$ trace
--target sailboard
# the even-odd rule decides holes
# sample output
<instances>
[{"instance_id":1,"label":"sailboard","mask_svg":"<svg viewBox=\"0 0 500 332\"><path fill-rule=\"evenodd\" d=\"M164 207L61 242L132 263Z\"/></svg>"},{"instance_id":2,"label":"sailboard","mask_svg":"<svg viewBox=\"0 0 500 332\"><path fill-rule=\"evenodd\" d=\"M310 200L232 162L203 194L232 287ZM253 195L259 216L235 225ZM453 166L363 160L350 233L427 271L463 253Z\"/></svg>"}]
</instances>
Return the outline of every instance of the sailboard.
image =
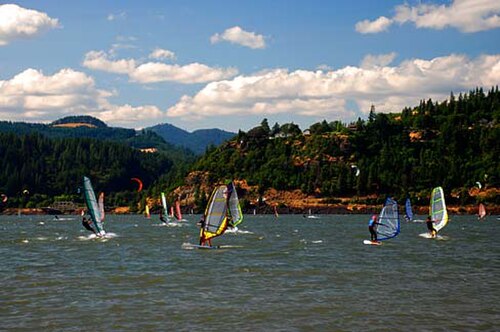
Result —
<instances>
[{"instance_id":1,"label":"sailboard","mask_svg":"<svg viewBox=\"0 0 500 332\"><path fill-rule=\"evenodd\" d=\"M479 220L483 219L486 215L486 209L484 204L482 203L480 203L478 207L478 218Z\"/></svg>"},{"instance_id":2,"label":"sailboard","mask_svg":"<svg viewBox=\"0 0 500 332\"><path fill-rule=\"evenodd\" d=\"M166 196L164 192L161 192L161 198L163 210L163 214L166 218L166 221L169 222L170 220L168 214L168 208L166 200Z\"/></svg>"},{"instance_id":3,"label":"sailboard","mask_svg":"<svg viewBox=\"0 0 500 332\"><path fill-rule=\"evenodd\" d=\"M205 218L205 225L200 231L200 238L207 240L219 236L223 234L227 228L228 222L227 185L221 185L216 187L212 193L206 208L204 216Z\"/></svg>"},{"instance_id":4,"label":"sailboard","mask_svg":"<svg viewBox=\"0 0 500 332\"><path fill-rule=\"evenodd\" d=\"M100 209L97 201L90 179L84 175L83 181L84 191L86 203L93 223L96 231L99 236L104 236L106 233L103 227Z\"/></svg>"},{"instance_id":5,"label":"sailboard","mask_svg":"<svg viewBox=\"0 0 500 332\"><path fill-rule=\"evenodd\" d=\"M181 219L182 221L182 215L180 205L180 201L178 200L176 200L175 205L175 215L176 219L180 221Z\"/></svg>"},{"instance_id":6,"label":"sailboard","mask_svg":"<svg viewBox=\"0 0 500 332\"><path fill-rule=\"evenodd\" d=\"M239 201L236 189L233 181L227 186L228 204L230 218L228 222L231 227L235 227L243 221L243 215Z\"/></svg>"},{"instance_id":7,"label":"sailboard","mask_svg":"<svg viewBox=\"0 0 500 332\"><path fill-rule=\"evenodd\" d=\"M430 205L430 214L431 218L434 223L434 229L438 232L445 227L448 222L448 215L445 200L444 193L442 187L437 187L432 190Z\"/></svg>"},{"instance_id":8,"label":"sailboard","mask_svg":"<svg viewBox=\"0 0 500 332\"><path fill-rule=\"evenodd\" d=\"M382 243L378 241L375 241L365 240L362 242L366 245L381 245Z\"/></svg>"},{"instance_id":9,"label":"sailboard","mask_svg":"<svg viewBox=\"0 0 500 332\"><path fill-rule=\"evenodd\" d=\"M99 195L98 203L100 214L101 222L104 222L105 217L104 200L104 192L101 192Z\"/></svg>"},{"instance_id":10,"label":"sailboard","mask_svg":"<svg viewBox=\"0 0 500 332\"><path fill-rule=\"evenodd\" d=\"M405 219L408 221L413 221L413 214L412 207L411 203L410 198L407 198L405 204Z\"/></svg>"},{"instance_id":11,"label":"sailboard","mask_svg":"<svg viewBox=\"0 0 500 332\"><path fill-rule=\"evenodd\" d=\"M392 198L388 197L379 215L377 222L375 226L375 230L377 234L378 243L373 241L365 240L363 244L378 244L382 241L390 239L396 237L400 232L400 221L399 216L398 205L396 201Z\"/></svg>"}]
</instances>

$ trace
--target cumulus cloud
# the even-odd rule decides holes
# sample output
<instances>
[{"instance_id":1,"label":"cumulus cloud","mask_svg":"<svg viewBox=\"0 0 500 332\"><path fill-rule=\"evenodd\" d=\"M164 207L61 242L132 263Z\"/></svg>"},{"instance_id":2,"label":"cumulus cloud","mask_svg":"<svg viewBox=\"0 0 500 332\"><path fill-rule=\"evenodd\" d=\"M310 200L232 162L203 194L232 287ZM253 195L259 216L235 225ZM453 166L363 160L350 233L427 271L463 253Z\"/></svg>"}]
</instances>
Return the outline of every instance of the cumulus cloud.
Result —
<instances>
[{"instance_id":1,"label":"cumulus cloud","mask_svg":"<svg viewBox=\"0 0 500 332\"><path fill-rule=\"evenodd\" d=\"M374 55L370 54L366 55L362 61L361 66L363 68L370 68L374 67L381 66L383 67L388 65L393 62L397 54L394 52L390 52L392 53L378 55Z\"/></svg>"},{"instance_id":2,"label":"cumulus cloud","mask_svg":"<svg viewBox=\"0 0 500 332\"><path fill-rule=\"evenodd\" d=\"M393 21L383 16L382 16L377 19L373 21L365 20L356 23L355 27L356 31L363 34L374 33L378 33L384 31L386 31Z\"/></svg>"},{"instance_id":3,"label":"cumulus cloud","mask_svg":"<svg viewBox=\"0 0 500 332\"><path fill-rule=\"evenodd\" d=\"M63 69L52 75L45 75L41 71L29 68L7 80L0 80L0 117L15 121L44 121L53 120L68 115L85 114L92 115L116 125L135 125L138 121L145 122L151 122L166 115L161 111L155 106L147 105L143 106L117 105L110 103L108 99L115 95L111 92L97 89L93 78L84 73L69 69Z\"/></svg>"},{"instance_id":4,"label":"cumulus cloud","mask_svg":"<svg viewBox=\"0 0 500 332\"><path fill-rule=\"evenodd\" d=\"M247 76L238 76L231 80L211 82L193 96L184 95L178 103L168 109L168 116L198 119L209 116L258 114L265 115L283 113L302 115L310 115L344 119L355 118L357 113L347 105L354 101L362 112L368 112L373 103L379 112L399 112L404 106L414 105L423 97L438 100L446 98L450 91L465 91L476 86L488 87L497 84L500 79L500 55L484 55L472 60L463 55L452 55L428 60L419 59L407 60L396 66L373 66L369 68L349 67L328 71L316 71L298 70L291 72L285 69L278 69Z\"/></svg>"},{"instance_id":5,"label":"cumulus cloud","mask_svg":"<svg viewBox=\"0 0 500 332\"><path fill-rule=\"evenodd\" d=\"M262 49L266 47L265 38L263 35L259 35L253 32L249 32L244 30L239 26L235 26L227 29L221 34L217 33L211 36L210 40L212 44L218 43L224 41L231 42L229 43L237 44L254 49Z\"/></svg>"},{"instance_id":6,"label":"cumulus cloud","mask_svg":"<svg viewBox=\"0 0 500 332\"><path fill-rule=\"evenodd\" d=\"M24 8L14 4L5 4L0 6L0 46L8 44L11 41L16 39L32 37L44 31L59 27L59 23L57 19L51 18L45 13L34 10Z\"/></svg>"},{"instance_id":7,"label":"cumulus cloud","mask_svg":"<svg viewBox=\"0 0 500 332\"><path fill-rule=\"evenodd\" d=\"M112 73L128 75L131 81L142 83L175 82L187 84L202 83L229 78L235 76L238 71L234 68L216 68L198 63L193 63L185 65L171 65L158 62L150 62L139 64L133 59L121 59L117 60L113 59L105 51L91 51L86 54L83 63L84 66L90 69L98 70Z\"/></svg>"},{"instance_id":8,"label":"cumulus cloud","mask_svg":"<svg viewBox=\"0 0 500 332\"><path fill-rule=\"evenodd\" d=\"M450 4L420 4L413 6L406 4L399 5L395 7L395 15L392 19L388 19L382 16L374 21L365 20L356 24L356 30L361 33L375 33L386 30L393 23L413 23L418 28L443 29L448 27L455 28L462 32L470 33L488 30L495 29L500 27L500 1L496 0L455 0Z\"/></svg>"},{"instance_id":9,"label":"cumulus cloud","mask_svg":"<svg viewBox=\"0 0 500 332\"><path fill-rule=\"evenodd\" d=\"M173 52L169 50L158 48L156 48L149 56L149 58L153 59L162 60L175 60L176 57L174 52Z\"/></svg>"}]
</instances>

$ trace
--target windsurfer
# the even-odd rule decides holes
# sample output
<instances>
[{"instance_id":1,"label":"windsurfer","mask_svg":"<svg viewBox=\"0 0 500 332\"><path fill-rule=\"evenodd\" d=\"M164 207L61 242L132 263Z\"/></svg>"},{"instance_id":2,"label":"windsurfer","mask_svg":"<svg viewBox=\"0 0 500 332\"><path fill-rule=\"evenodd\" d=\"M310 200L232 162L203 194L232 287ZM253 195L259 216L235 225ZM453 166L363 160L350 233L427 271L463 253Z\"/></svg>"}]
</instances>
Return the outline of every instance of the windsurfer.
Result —
<instances>
[{"instance_id":1,"label":"windsurfer","mask_svg":"<svg viewBox=\"0 0 500 332\"><path fill-rule=\"evenodd\" d=\"M159 219L165 224L167 224L167 222L165 218L164 217L162 210L160 210Z\"/></svg>"},{"instance_id":2,"label":"windsurfer","mask_svg":"<svg viewBox=\"0 0 500 332\"><path fill-rule=\"evenodd\" d=\"M82 224L84 227L86 229L92 232L97 235L96 231L92 228L91 224L91 220L89 219L88 219L84 216L82 220Z\"/></svg>"},{"instance_id":3,"label":"windsurfer","mask_svg":"<svg viewBox=\"0 0 500 332\"><path fill-rule=\"evenodd\" d=\"M434 222L432 221L431 216L428 216L426 220L426 224L429 231L431 237L436 237L437 231L435 229L433 225Z\"/></svg>"},{"instance_id":4,"label":"windsurfer","mask_svg":"<svg viewBox=\"0 0 500 332\"><path fill-rule=\"evenodd\" d=\"M379 223L376 222L377 218L377 216L373 214L369 221L368 226L371 236L371 241L374 242L378 242L377 239L377 234L375 229L375 225Z\"/></svg>"},{"instance_id":5,"label":"windsurfer","mask_svg":"<svg viewBox=\"0 0 500 332\"><path fill-rule=\"evenodd\" d=\"M206 239L205 236L204 231L206 228L206 220L205 215L202 215L198 224L202 230L200 236L200 240L199 245L202 246L206 245L208 242L208 246L212 246L211 239Z\"/></svg>"}]
</instances>

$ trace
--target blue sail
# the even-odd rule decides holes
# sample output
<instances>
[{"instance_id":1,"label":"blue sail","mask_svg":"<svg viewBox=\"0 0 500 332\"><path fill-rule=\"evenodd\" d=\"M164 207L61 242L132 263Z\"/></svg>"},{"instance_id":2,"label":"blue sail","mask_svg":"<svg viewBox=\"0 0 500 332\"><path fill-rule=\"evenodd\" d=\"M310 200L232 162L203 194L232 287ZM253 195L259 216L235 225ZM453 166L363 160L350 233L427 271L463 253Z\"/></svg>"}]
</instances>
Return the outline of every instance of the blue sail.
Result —
<instances>
[{"instance_id":1,"label":"blue sail","mask_svg":"<svg viewBox=\"0 0 500 332\"><path fill-rule=\"evenodd\" d=\"M413 219L413 214L412 209L411 202L409 198L406 199L405 208L405 213L407 221L412 221Z\"/></svg>"}]
</instances>

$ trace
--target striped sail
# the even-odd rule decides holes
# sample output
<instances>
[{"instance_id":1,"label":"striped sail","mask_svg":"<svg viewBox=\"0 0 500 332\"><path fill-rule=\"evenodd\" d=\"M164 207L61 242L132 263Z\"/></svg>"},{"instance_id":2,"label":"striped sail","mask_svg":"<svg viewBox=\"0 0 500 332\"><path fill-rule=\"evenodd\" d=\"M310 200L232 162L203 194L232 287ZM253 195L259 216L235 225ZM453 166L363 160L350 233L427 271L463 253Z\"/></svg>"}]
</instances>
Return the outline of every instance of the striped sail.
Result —
<instances>
[{"instance_id":1,"label":"striped sail","mask_svg":"<svg viewBox=\"0 0 500 332\"><path fill-rule=\"evenodd\" d=\"M83 181L84 191L86 203L93 223L96 231L99 235L104 235L105 233L102 223L101 215L99 207L91 182L89 178L84 176Z\"/></svg>"},{"instance_id":2,"label":"striped sail","mask_svg":"<svg viewBox=\"0 0 500 332\"><path fill-rule=\"evenodd\" d=\"M243 221L243 215L239 201L236 189L233 182L231 182L228 186L228 192L229 198L228 205L231 218L230 217L229 224L234 227L235 227Z\"/></svg>"},{"instance_id":3,"label":"striped sail","mask_svg":"<svg viewBox=\"0 0 500 332\"><path fill-rule=\"evenodd\" d=\"M448 215L446 207L444 193L442 187L437 187L432 190L430 205L430 210L431 218L434 223L434 230L438 231L445 227L448 221Z\"/></svg>"},{"instance_id":4,"label":"striped sail","mask_svg":"<svg viewBox=\"0 0 500 332\"><path fill-rule=\"evenodd\" d=\"M205 212L205 226L200 232L200 237L206 239L206 240L223 234L227 228L228 224L227 211L227 185L221 185L215 188L211 196Z\"/></svg>"},{"instance_id":5,"label":"striped sail","mask_svg":"<svg viewBox=\"0 0 500 332\"><path fill-rule=\"evenodd\" d=\"M391 198L387 198L384 206L379 216L376 226L377 237L379 241L386 240L392 238L396 236L400 233L400 224L398 206L396 201Z\"/></svg>"}]
</instances>

